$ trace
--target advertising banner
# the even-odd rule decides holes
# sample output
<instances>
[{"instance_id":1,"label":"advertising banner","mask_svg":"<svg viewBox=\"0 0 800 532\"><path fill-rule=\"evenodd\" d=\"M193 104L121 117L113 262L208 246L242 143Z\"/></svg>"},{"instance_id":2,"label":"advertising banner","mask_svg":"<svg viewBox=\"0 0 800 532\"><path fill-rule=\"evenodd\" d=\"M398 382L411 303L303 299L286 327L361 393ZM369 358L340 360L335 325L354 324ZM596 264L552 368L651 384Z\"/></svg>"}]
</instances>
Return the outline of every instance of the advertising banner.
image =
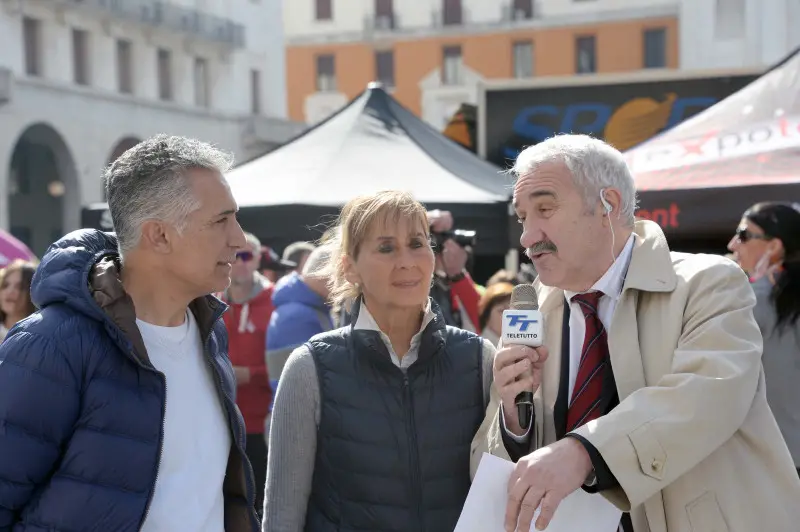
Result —
<instances>
[{"instance_id":1,"label":"advertising banner","mask_svg":"<svg viewBox=\"0 0 800 532\"><path fill-rule=\"evenodd\" d=\"M760 201L800 201L800 62L800 54L794 54L780 64L733 95L675 127L627 152L625 157L635 176L641 209L638 215L658 222L669 235L685 238L732 234L744 210Z\"/></svg>"},{"instance_id":2,"label":"advertising banner","mask_svg":"<svg viewBox=\"0 0 800 532\"><path fill-rule=\"evenodd\" d=\"M583 133L604 139L623 152L674 126L719 102L757 78L755 73L721 77L690 77L677 79L677 72L674 79L655 79L643 81L637 76L617 76L618 80L612 83L593 83L589 80L579 85L547 85L513 88L487 88L485 94L485 157L491 162L503 168L508 168L521 150L560 133Z\"/></svg>"}]
</instances>

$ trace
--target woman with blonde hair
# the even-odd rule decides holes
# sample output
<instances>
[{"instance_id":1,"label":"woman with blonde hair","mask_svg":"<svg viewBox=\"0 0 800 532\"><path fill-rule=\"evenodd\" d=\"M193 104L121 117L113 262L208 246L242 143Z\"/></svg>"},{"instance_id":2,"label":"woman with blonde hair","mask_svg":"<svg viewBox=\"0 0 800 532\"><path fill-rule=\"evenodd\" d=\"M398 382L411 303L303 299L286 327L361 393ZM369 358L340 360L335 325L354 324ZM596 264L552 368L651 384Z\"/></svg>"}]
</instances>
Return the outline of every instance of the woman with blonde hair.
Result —
<instances>
[{"instance_id":1,"label":"woman with blonde hair","mask_svg":"<svg viewBox=\"0 0 800 532\"><path fill-rule=\"evenodd\" d=\"M275 532L362 530L378 531L453 531L470 487L470 444L484 417L492 376L493 346L472 333L446 326L439 310L429 297L435 262L425 207L407 193L388 191L353 199L341 210L338 243L331 265L331 297L334 302L352 301L352 325L314 337L291 355L282 373L274 404L270 435L263 531Z\"/></svg>"},{"instance_id":2,"label":"woman with blonde hair","mask_svg":"<svg viewBox=\"0 0 800 532\"><path fill-rule=\"evenodd\" d=\"M36 264L18 259L13 261L4 268L0 269L0 341L1 343L13 325L34 313L36 309L31 300L30 289L33 276L36 270Z\"/></svg>"}]
</instances>

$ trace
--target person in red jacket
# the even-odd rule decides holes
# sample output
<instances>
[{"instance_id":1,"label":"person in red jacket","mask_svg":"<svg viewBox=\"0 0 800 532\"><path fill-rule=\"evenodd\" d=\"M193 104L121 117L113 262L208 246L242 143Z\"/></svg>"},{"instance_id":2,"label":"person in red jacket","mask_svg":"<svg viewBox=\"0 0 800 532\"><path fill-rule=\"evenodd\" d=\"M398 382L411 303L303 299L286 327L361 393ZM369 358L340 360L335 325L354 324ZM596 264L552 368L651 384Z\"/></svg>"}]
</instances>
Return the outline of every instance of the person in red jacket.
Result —
<instances>
[{"instance_id":1,"label":"person in red jacket","mask_svg":"<svg viewBox=\"0 0 800 532\"><path fill-rule=\"evenodd\" d=\"M256 509L260 514L263 508L263 494L266 480L267 446L264 434L264 425L272 395L266 366L266 333L273 309L272 296L274 285L257 271L262 246L256 236L246 232L247 247L238 252L232 270L230 286L221 297L230 307L223 317L228 332L229 342L229 357L234 369L237 383L237 404L242 413L247 431L246 451L253 468L256 486Z\"/></svg>"},{"instance_id":2,"label":"person in red jacket","mask_svg":"<svg viewBox=\"0 0 800 532\"><path fill-rule=\"evenodd\" d=\"M434 279L431 289L431 296L438 303L447 324L473 332L479 332L479 313L478 309L481 295L466 268L469 252L450 238L443 243L441 249L436 249L436 263ZM453 230L453 217L449 211L432 210L427 212L428 218L432 233L442 233Z\"/></svg>"}]
</instances>

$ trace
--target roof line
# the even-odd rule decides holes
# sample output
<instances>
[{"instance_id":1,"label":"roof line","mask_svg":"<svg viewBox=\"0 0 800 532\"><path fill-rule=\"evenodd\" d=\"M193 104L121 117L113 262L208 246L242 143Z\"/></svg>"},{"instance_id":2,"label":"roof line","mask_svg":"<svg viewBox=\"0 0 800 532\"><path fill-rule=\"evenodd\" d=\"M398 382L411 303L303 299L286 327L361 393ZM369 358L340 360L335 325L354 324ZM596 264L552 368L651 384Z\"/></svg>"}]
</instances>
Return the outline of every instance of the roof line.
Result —
<instances>
[{"instance_id":1,"label":"roof line","mask_svg":"<svg viewBox=\"0 0 800 532\"><path fill-rule=\"evenodd\" d=\"M321 127L342 113L357 102L366 91L364 90L346 104L330 115L321 121L303 130L277 146L273 149L269 151L253 157L234 166L234 169L243 166L260 158L273 153L281 149Z\"/></svg>"},{"instance_id":2,"label":"roof line","mask_svg":"<svg viewBox=\"0 0 800 532\"><path fill-rule=\"evenodd\" d=\"M766 70L760 77L762 77L767 74L773 71L782 67L800 53L800 45L791 52L785 57Z\"/></svg>"}]
</instances>

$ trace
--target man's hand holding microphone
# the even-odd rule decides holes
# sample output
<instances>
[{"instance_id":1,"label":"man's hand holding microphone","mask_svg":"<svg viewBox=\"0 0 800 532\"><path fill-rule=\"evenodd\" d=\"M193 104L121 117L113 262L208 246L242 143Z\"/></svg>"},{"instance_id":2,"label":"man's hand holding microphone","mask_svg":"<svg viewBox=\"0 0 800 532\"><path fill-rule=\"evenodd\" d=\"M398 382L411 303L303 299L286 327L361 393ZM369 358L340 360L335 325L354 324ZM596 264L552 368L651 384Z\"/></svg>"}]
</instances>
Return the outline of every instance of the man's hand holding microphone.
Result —
<instances>
[{"instance_id":1,"label":"man's hand holding microphone","mask_svg":"<svg viewBox=\"0 0 800 532\"><path fill-rule=\"evenodd\" d=\"M542 382L542 371L548 357L548 351L543 345L543 320L538 308L537 294L532 286L522 284L513 289L510 310L503 311L502 348L496 354L493 371L494 380L499 392L505 428L519 440L528 433L533 415L533 397ZM522 457L517 463L508 484L509 501L506 510L506 531L529 531L537 507L542 509L536 521L536 530L545 530L562 500L582 485L592 468L589 456L580 442L572 438L565 438Z\"/></svg>"},{"instance_id":2,"label":"man's hand holding microphone","mask_svg":"<svg viewBox=\"0 0 800 532\"><path fill-rule=\"evenodd\" d=\"M494 381L500 395L505 426L508 431L518 437L524 436L528 432L533 413L533 395L538 389L542 380L542 369L548 357L548 351L543 345L543 324L535 290L532 285L522 284L515 287L512 293L510 309L504 311L502 330L502 347L496 354L493 370Z\"/></svg>"}]
</instances>

